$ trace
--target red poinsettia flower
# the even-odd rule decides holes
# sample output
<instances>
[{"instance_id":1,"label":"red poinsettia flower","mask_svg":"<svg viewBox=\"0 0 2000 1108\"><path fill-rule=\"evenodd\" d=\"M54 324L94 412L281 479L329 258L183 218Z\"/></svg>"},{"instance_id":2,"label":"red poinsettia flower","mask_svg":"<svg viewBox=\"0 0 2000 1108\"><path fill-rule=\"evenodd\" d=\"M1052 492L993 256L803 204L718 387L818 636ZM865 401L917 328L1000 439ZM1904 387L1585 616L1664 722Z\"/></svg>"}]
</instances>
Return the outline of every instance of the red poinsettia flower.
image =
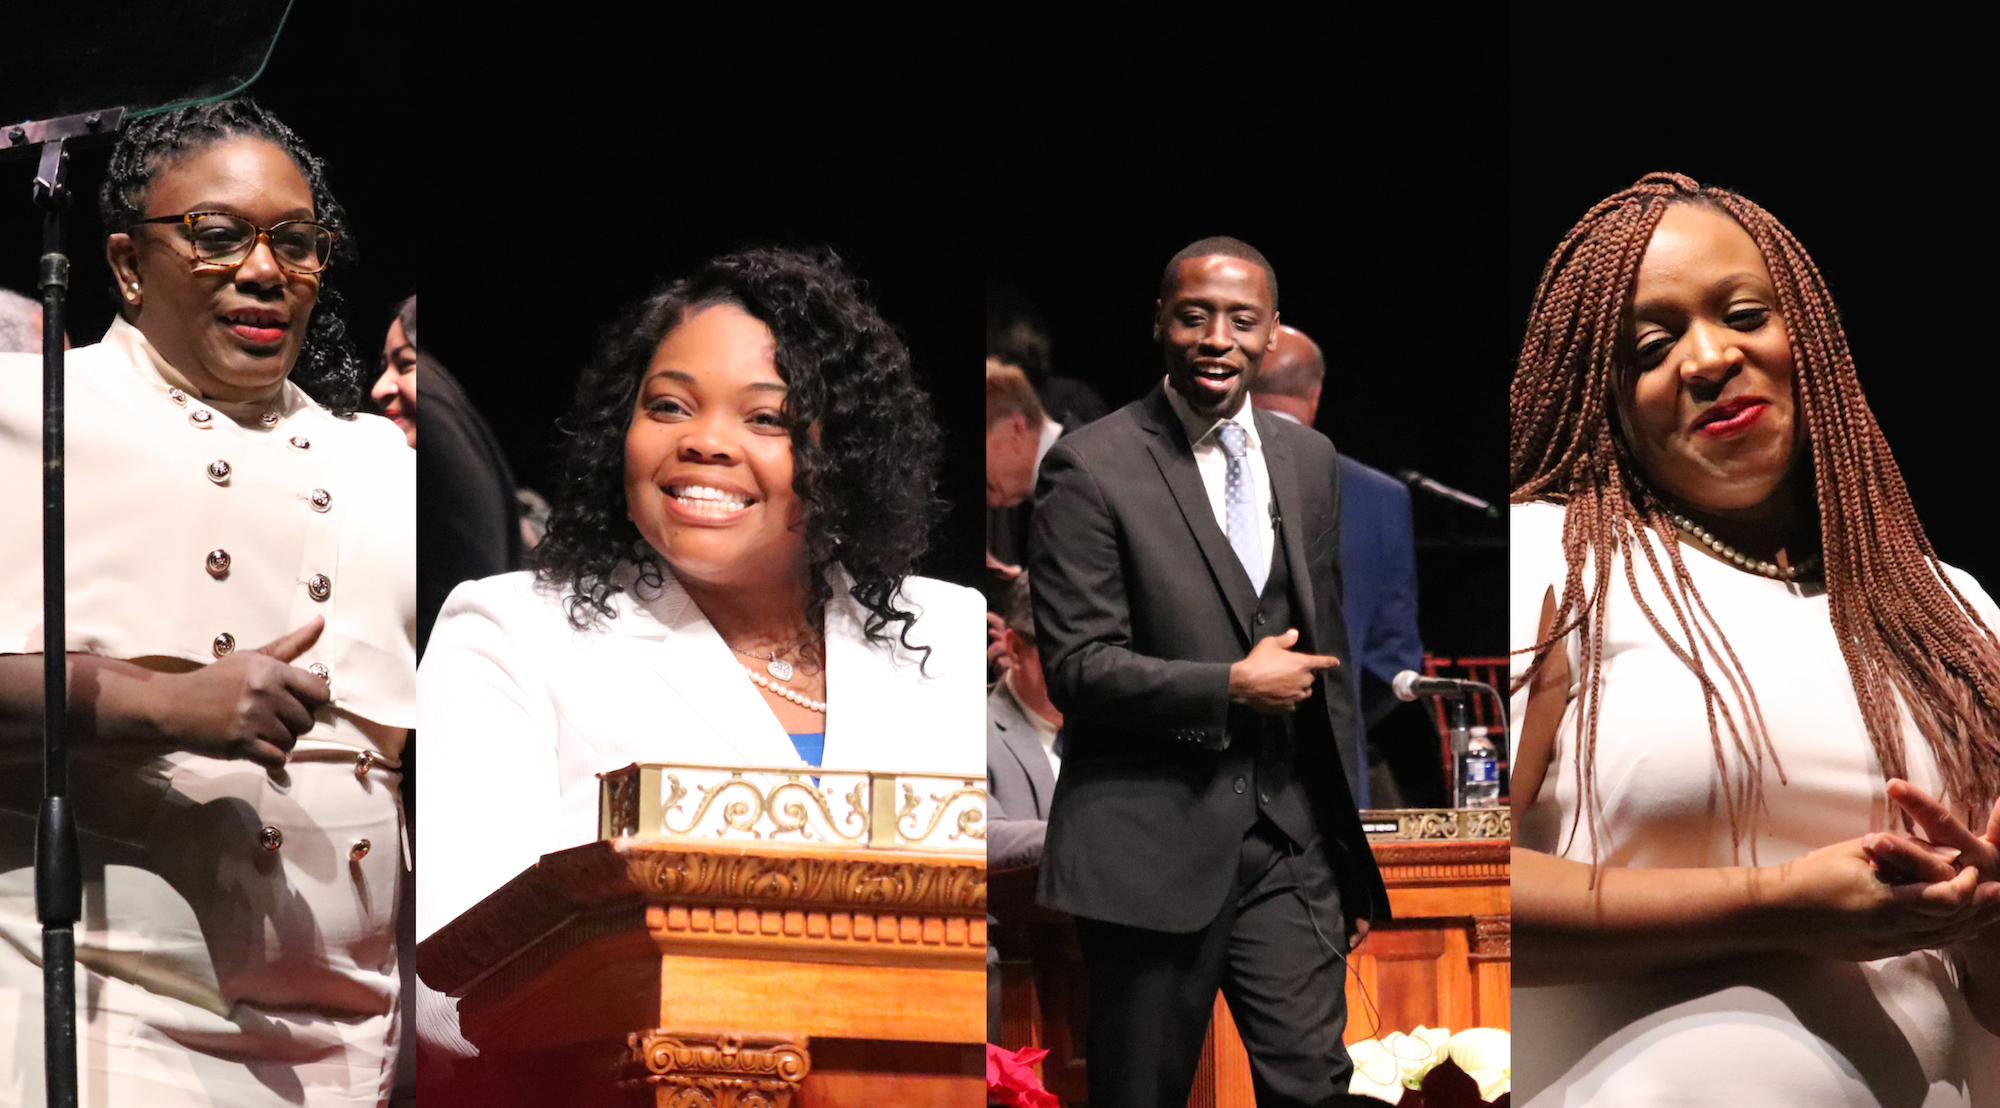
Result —
<instances>
[{"instance_id":1,"label":"red poinsettia flower","mask_svg":"<svg viewBox=\"0 0 2000 1108\"><path fill-rule=\"evenodd\" d=\"M989 1103L1014 1108L1061 1108L1057 1099L1045 1089L1031 1068L1046 1056L1048 1051L1038 1048L1024 1048L1018 1052L1008 1051L989 1043L986 1047L987 1066L986 1077Z\"/></svg>"}]
</instances>

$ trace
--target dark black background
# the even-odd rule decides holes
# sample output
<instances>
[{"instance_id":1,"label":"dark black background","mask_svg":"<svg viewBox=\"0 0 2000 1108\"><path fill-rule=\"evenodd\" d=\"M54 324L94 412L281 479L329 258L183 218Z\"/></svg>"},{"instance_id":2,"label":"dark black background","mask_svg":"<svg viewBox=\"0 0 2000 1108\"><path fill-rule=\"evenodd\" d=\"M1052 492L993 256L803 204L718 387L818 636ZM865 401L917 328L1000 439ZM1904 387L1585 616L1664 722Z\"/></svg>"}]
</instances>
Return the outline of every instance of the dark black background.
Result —
<instances>
[{"instance_id":1,"label":"dark black background","mask_svg":"<svg viewBox=\"0 0 2000 1108\"><path fill-rule=\"evenodd\" d=\"M1517 10L1512 29L1509 311L1524 321L1542 267L1564 232L1596 201L1654 170L1671 170L1742 192L1789 226L1817 262L1841 312L1864 390L1902 469L1937 554L1993 587L2000 582L2000 552L1993 546L1988 498L1979 492L1991 473L1992 359L1979 321L1992 313L1994 231L1987 137L1993 131L1993 94L1970 77L1989 68L1969 25L1899 15L1833 23L1777 5L1735 5L1704 20L1691 9L1657 13L1649 23L1611 26L1542 8Z\"/></svg>"}]
</instances>

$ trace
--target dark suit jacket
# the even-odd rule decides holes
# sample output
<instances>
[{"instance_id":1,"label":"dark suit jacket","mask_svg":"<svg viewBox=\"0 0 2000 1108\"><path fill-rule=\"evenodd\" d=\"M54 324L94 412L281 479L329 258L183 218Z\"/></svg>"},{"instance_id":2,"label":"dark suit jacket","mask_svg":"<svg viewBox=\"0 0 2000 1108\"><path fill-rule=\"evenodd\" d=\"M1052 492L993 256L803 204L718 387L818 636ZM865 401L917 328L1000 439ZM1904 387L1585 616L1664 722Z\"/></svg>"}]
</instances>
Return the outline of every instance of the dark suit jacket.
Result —
<instances>
[{"instance_id":1,"label":"dark suit jacket","mask_svg":"<svg viewBox=\"0 0 2000 1108\"><path fill-rule=\"evenodd\" d=\"M1037 894L1043 905L1089 918L1172 933L1197 931L1215 918L1234 883L1248 802L1222 767L1230 738L1229 669L1257 640L1285 629L1253 625L1258 598L1214 516L1189 444L1161 386L1143 399L1061 439L1043 461L1030 552L1038 640L1052 700L1065 716L1066 751L1050 819ZM1282 524L1281 543L1303 616L1298 650L1348 657L1341 610L1335 450L1320 434L1259 411L1257 423ZM1386 919L1388 901L1339 762L1335 736L1353 734L1354 714L1349 682L1338 675L1316 682L1314 695L1294 713L1299 768L1349 918Z\"/></svg>"},{"instance_id":2,"label":"dark suit jacket","mask_svg":"<svg viewBox=\"0 0 2000 1108\"><path fill-rule=\"evenodd\" d=\"M987 699L988 829L988 867L995 870L1030 865L1040 860L1043 849L1046 825L1056 779L1036 730L1002 682L994 686Z\"/></svg>"},{"instance_id":3,"label":"dark suit jacket","mask_svg":"<svg viewBox=\"0 0 2000 1108\"><path fill-rule=\"evenodd\" d=\"M1417 584L1410 494L1400 481L1343 455L1337 460L1340 483L1341 566L1344 582L1342 608L1354 664L1344 667L1357 707L1356 750L1342 750L1350 785L1359 798L1358 781L1365 781L1366 728L1396 704L1389 684L1402 670L1422 671L1423 653L1417 622Z\"/></svg>"}]
</instances>

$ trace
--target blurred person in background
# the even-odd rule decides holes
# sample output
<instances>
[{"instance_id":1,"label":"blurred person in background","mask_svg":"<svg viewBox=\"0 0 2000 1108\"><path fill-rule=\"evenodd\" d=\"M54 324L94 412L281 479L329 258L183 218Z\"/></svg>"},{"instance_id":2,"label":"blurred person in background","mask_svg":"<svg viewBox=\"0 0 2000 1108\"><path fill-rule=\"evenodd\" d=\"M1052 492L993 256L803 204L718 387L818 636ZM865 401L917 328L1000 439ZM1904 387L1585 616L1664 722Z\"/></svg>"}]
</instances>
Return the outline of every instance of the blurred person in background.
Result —
<instances>
[{"instance_id":1,"label":"blurred person in background","mask_svg":"<svg viewBox=\"0 0 2000 1108\"><path fill-rule=\"evenodd\" d=\"M27 353L38 354L42 352L42 311L40 302L7 289L0 289L0 353Z\"/></svg>"},{"instance_id":2,"label":"blurred person in background","mask_svg":"<svg viewBox=\"0 0 2000 1108\"><path fill-rule=\"evenodd\" d=\"M1379 752L1369 750L1367 729L1399 705L1390 684L1398 673L1423 669L1423 650L1417 622L1417 577L1410 493L1401 482L1342 453L1337 460L1343 591L1341 606L1353 658L1343 669L1358 707L1354 741L1358 749L1340 750L1358 804L1363 808L1403 806L1395 782ZM1316 423L1325 376L1324 358L1317 344L1297 328L1280 324L1252 388L1251 401L1259 409L1309 428Z\"/></svg>"},{"instance_id":3,"label":"blurred person in background","mask_svg":"<svg viewBox=\"0 0 2000 1108\"><path fill-rule=\"evenodd\" d=\"M425 439L418 463L418 639L420 655L446 596L461 582L512 571L522 565L524 544L513 477L496 438L451 374L419 344L415 294L399 304L383 344L383 370L371 393L383 415L394 421L414 448L421 422ZM417 404L419 374L423 380L423 404Z\"/></svg>"}]
</instances>

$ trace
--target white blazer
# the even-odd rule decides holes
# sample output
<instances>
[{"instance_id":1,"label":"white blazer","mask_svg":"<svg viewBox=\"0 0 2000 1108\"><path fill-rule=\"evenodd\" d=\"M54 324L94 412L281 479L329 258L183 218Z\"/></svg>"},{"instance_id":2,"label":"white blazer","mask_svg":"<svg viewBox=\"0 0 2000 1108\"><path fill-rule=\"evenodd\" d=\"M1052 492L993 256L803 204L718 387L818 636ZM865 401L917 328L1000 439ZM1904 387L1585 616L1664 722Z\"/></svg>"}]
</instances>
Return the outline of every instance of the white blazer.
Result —
<instances>
[{"instance_id":1,"label":"white blazer","mask_svg":"<svg viewBox=\"0 0 2000 1108\"><path fill-rule=\"evenodd\" d=\"M670 573L657 598L645 599L629 588L612 599L615 616L580 633L566 619L560 598L524 571L461 584L446 600L419 670L421 743L418 936L426 937L548 853L592 841L598 833L598 774L645 760L767 766L803 766L791 741L726 644ZM985 605L976 590L911 576L902 588L902 604L920 613L908 640L933 648L920 670L917 653L865 640L861 609L839 584L826 612L827 706L824 767L983 774Z\"/></svg>"}]
</instances>

